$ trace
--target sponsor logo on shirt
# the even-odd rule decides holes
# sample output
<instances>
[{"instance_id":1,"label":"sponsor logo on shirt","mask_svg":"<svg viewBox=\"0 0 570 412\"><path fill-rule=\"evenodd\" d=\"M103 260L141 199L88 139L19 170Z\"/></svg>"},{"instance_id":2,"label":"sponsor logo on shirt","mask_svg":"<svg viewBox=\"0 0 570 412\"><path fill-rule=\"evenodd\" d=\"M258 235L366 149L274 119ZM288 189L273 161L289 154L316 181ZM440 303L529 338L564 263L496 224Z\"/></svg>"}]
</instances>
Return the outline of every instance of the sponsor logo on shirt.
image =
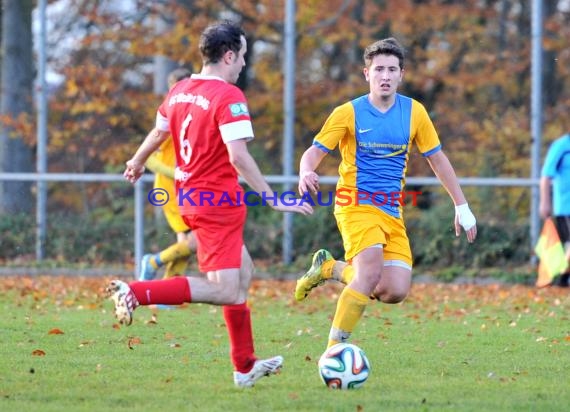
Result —
<instances>
[{"instance_id":1,"label":"sponsor logo on shirt","mask_svg":"<svg viewBox=\"0 0 570 412\"><path fill-rule=\"evenodd\" d=\"M408 146L406 144L402 144L382 143L366 141L358 141L359 150L362 152L378 158L382 158L396 156L406 152Z\"/></svg>"},{"instance_id":2,"label":"sponsor logo on shirt","mask_svg":"<svg viewBox=\"0 0 570 412\"><path fill-rule=\"evenodd\" d=\"M249 115L248 109L246 104L244 103L233 103L235 104L230 104L229 107L230 111L234 117L245 115Z\"/></svg>"},{"instance_id":3,"label":"sponsor logo on shirt","mask_svg":"<svg viewBox=\"0 0 570 412\"><path fill-rule=\"evenodd\" d=\"M175 169L174 179L183 182L189 179L191 175L192 174L188 172L184 172L177 167Z\"/></svg>"},{"instance_id":4,"label":"sponsor logo on shirt","mask_svg":"<svg viewBox=\"0 0 570 412\"><path fill-rule=\"evenodd\" d=\"M169 106L181 103L187 103L194 104L200 107L204 110L208 110L210 103L208 99L201 95L196 95L189 93L179 93L169 98Z\"/></svg>"}]
</instances>

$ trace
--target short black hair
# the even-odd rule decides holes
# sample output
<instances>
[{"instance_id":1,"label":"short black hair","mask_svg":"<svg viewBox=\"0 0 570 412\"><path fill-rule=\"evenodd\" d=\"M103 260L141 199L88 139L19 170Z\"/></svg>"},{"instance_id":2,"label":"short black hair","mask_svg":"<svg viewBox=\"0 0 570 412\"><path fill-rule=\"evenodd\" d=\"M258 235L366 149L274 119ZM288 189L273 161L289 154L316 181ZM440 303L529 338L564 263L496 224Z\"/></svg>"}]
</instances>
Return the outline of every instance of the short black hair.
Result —
<instances>
[{"instance_id":1,"label":"short black hair","mask_svg":"<svg viewBox=\"0 0 570 412\"><path fill-rule=\"evenodd\" d=\"M370 67L372 61L374 57L381 54L388 55L392 55L398 58L400 70L404 68L405 50L400 44L394 37L390 37L382 40L377 41L366 48L363 55L364 61L366 67Z\"/></svg>"},{"instance_id":2,"label":"short black hair","mask_svg":"<svg viewBox=\"0 0 570 412\"><path fill-rule=\"evenodd\" d=\"M230 50L238 54L242 46L241 37L246 35L239 25L229 20L225 20L209 26L204 30L200 38L199 48L204 65L216 63L220 61L225 53Z\"/></svg>"}]
</instances>

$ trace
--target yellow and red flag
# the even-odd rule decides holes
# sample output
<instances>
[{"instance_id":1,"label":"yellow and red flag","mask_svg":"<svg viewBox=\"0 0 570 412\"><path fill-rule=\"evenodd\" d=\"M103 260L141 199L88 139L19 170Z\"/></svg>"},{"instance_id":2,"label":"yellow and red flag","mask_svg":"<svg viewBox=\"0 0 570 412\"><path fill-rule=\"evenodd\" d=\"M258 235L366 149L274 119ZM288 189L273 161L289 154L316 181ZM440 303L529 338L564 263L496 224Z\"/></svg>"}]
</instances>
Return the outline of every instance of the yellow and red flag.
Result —
<instances>
[{"instance_id":1,"label":"yellow and red flag","mask_svg":"<svg viewBox=\"0 0 570 412\"><path fill-rule=\"evenodd\" d=\"M552 218L545 219L545 221L539 238L535 247L535 254L540 260L538 271L538 276L536 282L536 287L544 287L550 285L555 276L564 273L568 267L568 262L565 253L564 247L560 239L555 225Z\"/></svg>"}]
</instances>

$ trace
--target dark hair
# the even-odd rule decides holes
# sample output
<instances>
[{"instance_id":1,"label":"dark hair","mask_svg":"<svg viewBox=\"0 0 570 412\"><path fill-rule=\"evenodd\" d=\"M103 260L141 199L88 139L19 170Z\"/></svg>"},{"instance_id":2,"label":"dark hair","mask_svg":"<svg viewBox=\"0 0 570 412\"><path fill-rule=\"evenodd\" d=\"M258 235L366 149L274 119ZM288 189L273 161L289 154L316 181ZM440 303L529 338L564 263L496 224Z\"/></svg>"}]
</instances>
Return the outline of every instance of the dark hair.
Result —
<instances>
[{"instance_id":1,"label":"dark hair","mask_svg":"<svg viewBox=\"0 0 570 412\"><path fill-rule=\"evenodd\" d=\"M169 88L182 79L190 77L192 73L189 69L183 67L179 67L179 68L172 70L168 75L167 80L168 86Z\"/></svg>"},{"instance_id":2,"label":"dark hair","mask_svg":"<svg viewBox=\"0 0 570 412\"><path fill-rule=\"evenodd\" d=\"M395 38L391 37L381 40L377 41L366 48L363 55L364 61L366 67L370 67L372 61L374 57L381 54L388 55L392 55L398 58L400 70L404 68L404 64L405 50Z\"/></svg>"},{"instance_id":3,"label":"dark hair","mask_svg":"<svg viewBox=\"0 0 570 412\"><path fill-rule=\"evenodd\" d=\"M244 31L234 22L227 20L209 26L204 30L200 38L199 49L201 53L204 66L205 65L219 62L227 51L239 52L242 46L241 37L245 35Z\"/></svg>"}]
</instances>

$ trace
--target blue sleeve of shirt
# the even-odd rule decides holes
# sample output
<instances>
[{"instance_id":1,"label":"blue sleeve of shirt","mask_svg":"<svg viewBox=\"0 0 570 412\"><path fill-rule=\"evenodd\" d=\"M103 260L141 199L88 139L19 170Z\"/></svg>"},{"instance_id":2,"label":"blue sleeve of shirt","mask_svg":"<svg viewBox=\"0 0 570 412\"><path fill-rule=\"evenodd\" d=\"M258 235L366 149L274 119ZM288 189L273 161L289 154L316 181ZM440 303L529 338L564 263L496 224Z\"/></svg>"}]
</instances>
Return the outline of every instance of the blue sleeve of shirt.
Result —
<instances>
[{"instance_id":1,"label":"blue sleeve of shirt","mask_svg":"<svg viewBox=\"0 0 570 412\"><path fill-rule=\"evenodd\" d=\"M315 141L313 141L313 145L317 147L322 150L322 151L326 153L330 153L332 151L319 142Z\"/></svg>"},{"instance_id":2,"label":"blue sleeve of shirt","mask_svg":"<svg viewBox=\"0 0 570 412\"><path fill-rule=\"evenodd\" d=\"M423 157L427 157L430 156L435 153L440 151L442 148L441 144L431 150L427 152L422 154Z\"/></svg>"},{"instance_id":3,"label":"blue sleeve of shirt","mask_svg":"<svg viewBox=\"0 0 570 412\"><path fill-rule=\"evenodd\" d=\"M548 151L542 168L541 175L543 177L553 178L557 173L557 166L564 151L564 147L562 139L558 139L552 143Z\"/></svg>"}]
</instances>

